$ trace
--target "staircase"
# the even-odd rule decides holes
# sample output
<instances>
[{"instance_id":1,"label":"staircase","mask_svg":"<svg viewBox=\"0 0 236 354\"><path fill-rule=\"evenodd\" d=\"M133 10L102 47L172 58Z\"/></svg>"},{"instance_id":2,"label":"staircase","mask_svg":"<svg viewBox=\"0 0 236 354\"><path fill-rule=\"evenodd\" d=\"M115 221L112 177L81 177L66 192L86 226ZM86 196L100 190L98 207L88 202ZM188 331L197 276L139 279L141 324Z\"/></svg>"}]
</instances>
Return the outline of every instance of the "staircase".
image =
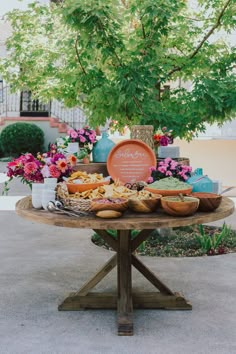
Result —
<instances>
[{"instance_id":1,"label":"staircase","mask_svg":"<svg viewBox=\"0 0 236 354\"><path fill-rule=\"evenodd\" d=\"M40 104L37 100L32 100L29 97L25 99L25 96L19 92L15 93L12 93L9 86L0 87L0 125L4 125L6 122L15 121L23 121L36 120L37 116L37 120L41 119L41 121L48 121L51 128L58 128L58 132L62 133L67 131L69 127L76 129L82 128L86 122L86 118L83 110L78 107L72 108L68 108L64 107L62 103L56 100L52 100L49 104L45 105Z\"/></svg>"}]
</instances>

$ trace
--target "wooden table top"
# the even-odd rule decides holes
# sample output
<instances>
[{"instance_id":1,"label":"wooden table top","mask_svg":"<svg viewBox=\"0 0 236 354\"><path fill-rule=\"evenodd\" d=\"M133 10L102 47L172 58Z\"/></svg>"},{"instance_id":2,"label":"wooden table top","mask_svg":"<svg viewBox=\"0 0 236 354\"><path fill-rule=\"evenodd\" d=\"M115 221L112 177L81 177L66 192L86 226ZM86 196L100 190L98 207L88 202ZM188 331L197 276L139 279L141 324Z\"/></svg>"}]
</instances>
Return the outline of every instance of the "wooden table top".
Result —
<instances>
[{"instance_id":1,"label":"wooden table top","mask_svg":"<svg viewBox=\"0 0 236 354\"><path fill-rule=\"evenodd\" d=\"M186 217L175 217L165 214L162 209L158 209L156 212L148 214L140 214L127 211L124 213L122 217L115 219L102 219L92 214L92 215L80 217L72 217L64 215L57 215L44 210L37 210L32 207L31 196L23 198L16 203L16 213L25 218L37 222L56 226L86 229L97 229L104 230L111 229L124 230L139 229L137 230L145 229L149 229L173 227L185 226L189 225L207 223L222 219L232 214L235 208L233 201L226 197L223 196L221 206L213 212L196 212L194 215Z\"/></svg>"}]
</instances>

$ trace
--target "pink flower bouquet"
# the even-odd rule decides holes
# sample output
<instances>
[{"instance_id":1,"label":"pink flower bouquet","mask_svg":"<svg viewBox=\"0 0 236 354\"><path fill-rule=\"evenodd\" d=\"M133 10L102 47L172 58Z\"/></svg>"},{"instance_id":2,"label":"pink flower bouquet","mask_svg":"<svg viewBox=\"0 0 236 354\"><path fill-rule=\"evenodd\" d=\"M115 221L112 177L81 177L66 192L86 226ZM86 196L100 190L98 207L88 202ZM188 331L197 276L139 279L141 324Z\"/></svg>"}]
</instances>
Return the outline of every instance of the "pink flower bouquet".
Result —
<instances>
[{"instance_id":1,"label":"pink flower bouquet","mask_svg":"<svg viewBox=\"0 0 236 354\"><path fill-rule=\"evenodd\" d=\"M58 181L62 181L64 177L68 177L72 172L72 170L75 165L77 160L74 155L70 155L66 157L65 155L57 152L56 145L52 144L50 146L50 151L41 154L39 152L35 158L31 153L24 154L13 160L7 164L7 176L11 178L5 183L5 187L3 193L9 191L8 184L14 177L20 178L21 182L29 185L30 189L32 184L33 183L38 183L43 182L44 178L49 177L53 177L58 179Z\"/></svg>"},{"instance_id":2,"label":"pink flower bouquet","mask_svg":"<svg viewBox=\"0 0 236 354\"><path fill-rule=\"evenodd\" d=\"M148 181L146 182L151 183L157 180L171 176L177 178L181 181L186 181L191 175L192 167L185 165L182 164L170 158L166 158L158 163L157 167L152 167L150 168L151 172L151 177L149 177Z\"/></svg>"}]
</instances>

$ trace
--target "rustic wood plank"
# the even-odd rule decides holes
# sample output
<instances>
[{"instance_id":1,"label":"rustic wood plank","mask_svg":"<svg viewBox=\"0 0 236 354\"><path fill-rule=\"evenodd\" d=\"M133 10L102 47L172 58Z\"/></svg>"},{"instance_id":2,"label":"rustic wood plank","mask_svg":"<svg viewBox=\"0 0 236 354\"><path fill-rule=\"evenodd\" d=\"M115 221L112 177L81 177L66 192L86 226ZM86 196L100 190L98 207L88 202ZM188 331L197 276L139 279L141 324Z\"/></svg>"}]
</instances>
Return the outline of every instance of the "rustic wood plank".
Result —
<instances>
[{"instance_id":1,"label":"rustic wood plank","mask_svg":"<svg viewBox=\"0 0 236 354\"><path fill-rule=\"evenodd\" d=\"M31 201L31 197L24 197L16 203L16 213L25 218L36 222L65 227L69 227L83 229L96 229L105 230L109 229L118 230L128 230L137 229L137 230L162 228L163 227L175 227L206 223L222 219L230 215L234 212L235 206L233 201L226 197L222 197L222 204L213 212L196 212L194 215L186 217L175 217L165 214L161 208L156 211L156 212L148 214L137 214L126 211L121 218L113 219L101 219L92 214L88 216L78 217L71 217L64 215L57 215L43 210L33 209Z\"/></svg>"},{"instance_id":2,"label":"rustic wood plank","mask_svg":"<svg viewBox=\"0 0 236 354\"><path fill-rule=\"evenodd\" d=\"M143 274L143 276L151 282L161 293L166 294L173 295L173 293L161 280L157 278L155 274L148 268L134 255L132 255L132 264L139 272Z\"/></svg>"},{"instance_id":3,"label":"rustic wood plank","mask_svg":"<svg viewBox=\"0 0 236 354\"><path fill-rule=\"evenodd\" d=\"M132 240L131 245L131 251L134 252L142 243L143 242L150 236L151 232L152 232L156 229L152 229L148 230L144 230L140 231L138 235Z\"/></svg>"},{"instance_id":4,"label":"rustic wood plank","mask_svg":"<svg viewBox=\"0 0 236 354\"><path fill-rule=\"evenodd\" d=\"M117 307L117 294L115 293L89 293L85 296L82 296L77 293L79 292L74 292L68 295L58 307L59 312L60 311L78 311L84 309L116 309Z\"/></svg>"},{"instance_id":5,"label":"rustic wood plank","mask_svg":"<svg viewBox=\"0 0 236 354\"><path fill-rule=\"evenodd\" d=\"M133 293L133 304L134 308L143 309L155 309L178 310L190 310L192 309L192 305L182 296L178 293L176 293L172 295L168 295L157 292L144 292L140 293L136 292L138 293Z\"/></svg>"},{"instance_id":6,"label":"rustic wood plank","mask_svg":"<svg viewBox=\"0 0 236 354\"><path fill-rule=\"evenodd\" d=\"M117 311L118 311L117 317L118 327L118 335L132 335L133 333L132 310L133 312L132 295L132 286L131 263L131 230L118 230L118 248L117 259L118 291Z\"/></svg>"},{"instance_id":7,"label":"rustic wood plank","mask_svg":"<svg viewBox=\"0 0 236 354\"><path fill-rule=\"evenodd\" d=\"M115 255L107 261L87 282L83 285L77 293L78 295L83 296L87 295L89 291L93 288L117 265L117 255Z\"/></svg>"},{"instance_id":8,"label":"rustic wood plank","mask_svg":"<svg viewBox=\"0 0 236 354\"><path fill-rule=\"evenodd\" d=\"M176 293L172 295L167 295L156 292L135 292L132 297L133 299L133 307L137 309L154 309L177 310L191 310L192 308L191 304L182 296L180 294ZM63 311L78 311L84 309L117 309L117 293L98 293L92 292L85 296L78 295L78 293L72 293L59 305L58 310ZM123 319L120 315L120 328L122 329L123 324L127 325L128 328L131 321L132 323L132 317L130 318L130 314L126 314L126 315ZM126 321L126 317L128 318L128 322Z\"/></svg>"},{"instance_id":9,"label":"rustic wood plank","mask_svg":"<svg viewBox=\"0 0 236 354\"><path fill-rule=\"evenodd\" d=\"M119 250L118 249L118 244L117 240L116 240L105 230L94 229L94 230L98 235L102 237L105 242L115 251Z\"/></svg>"}]
</instances>

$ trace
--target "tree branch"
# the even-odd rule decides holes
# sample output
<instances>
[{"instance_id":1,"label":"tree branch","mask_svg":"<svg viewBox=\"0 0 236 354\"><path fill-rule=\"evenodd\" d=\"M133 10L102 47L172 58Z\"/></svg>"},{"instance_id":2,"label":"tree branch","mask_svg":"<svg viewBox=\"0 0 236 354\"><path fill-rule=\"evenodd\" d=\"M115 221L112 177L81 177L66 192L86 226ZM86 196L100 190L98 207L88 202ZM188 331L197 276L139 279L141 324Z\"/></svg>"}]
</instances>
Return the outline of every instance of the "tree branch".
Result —
<instances>
[{"instance_id":1,"label":"tree branch","mask_svg":"<svg viewBox=\"0 0 236 354\"><path fill-rule=\"evenodd\" d=\"M146 34L144 26L142 22L141 20L142 31L144 40L146 38Z\"/></svg>"},{"instance_id":2,"label":"tree branch","mask_svg":"<svg viewBox=\"0 0 236 354\"><path fill-rule=\"evenodd\" d=\"M83 66L81 61L80 56L78 49L78 35L75 42L75 47L76 55L78 59L80 67L81 67L82 71L85 75L87 74L84 67Z\"/></svg>"},{"instance_id":3,"label":"tree branch","mask_svg":"<svg viewBox=\"0 0 236 354\"><path fill-rule=\"evenodd\" d=\"M190 60L194 58L198 53L204 44L207 40L220 25L221 24L221 20L227 8L232 0L227 0L221 11L218 16L216 20L216 22L203 38L201 42L199 44L195 49L192 54L187 58L190 59ZM167 77L169 77L174 73L182 70L183 69L185 65L180 66L174 67L172 70L171 69L167 75Z\"/></svg>"},{"instance_id":4,"label":"tree branch","mask_svg":"<svg viewBox=\"0 0 236 354\"><path fill-rule=\"evenodd\" d=\"M221 20L228 6L232 0L227 0L220 13L216 21L215 25L213 25L213 26L204 37L202 40L191 55L190 56L189 58L192 59L199 51L208 38L211 36L215 29L219 27L220 25Z\"/></svg>"},{"instance_id":5,"label":"tree branch","mask_svg":"<svg viewBox=\"0 0 236 354\"><path fill-rule=\"evenodd\" d=\"M100 24L100 26L104 34L108 44L111 47L109 48L113 48L113 52L119 64L119 66L123 66L123 65L115 50L112 45L106 33L105 29L101 20L99 18L98 20ZM138 101L138 100L135 95L132 95L133 100L135 104L143 116L144 114L144 113L141 106L140 105Z\"/></svg>"}]
</instances>

